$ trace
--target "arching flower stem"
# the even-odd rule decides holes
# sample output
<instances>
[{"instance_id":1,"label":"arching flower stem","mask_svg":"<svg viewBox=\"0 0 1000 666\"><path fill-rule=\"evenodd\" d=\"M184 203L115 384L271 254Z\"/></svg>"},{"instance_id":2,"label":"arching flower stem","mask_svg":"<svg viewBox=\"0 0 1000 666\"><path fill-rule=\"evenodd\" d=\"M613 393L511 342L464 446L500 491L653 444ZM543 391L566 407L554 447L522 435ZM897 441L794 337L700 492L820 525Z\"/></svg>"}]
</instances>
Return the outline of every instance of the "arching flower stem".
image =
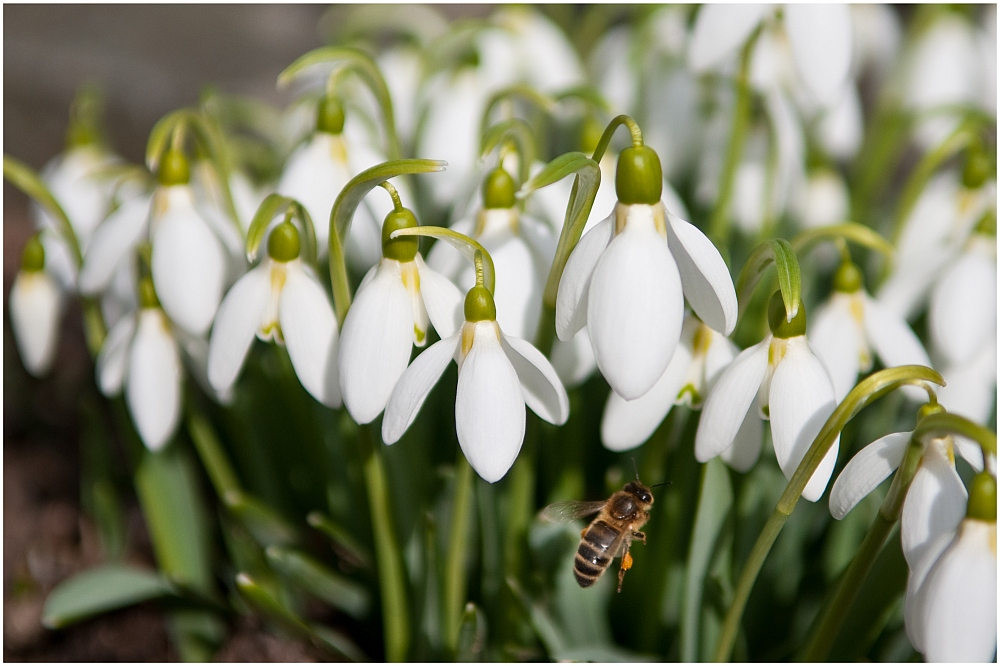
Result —
<instances>
[{"instance_id":1,"label":"arching flower stem","mask_svg":"<svg viewBox=\"0 0 1000 666\"><path fill-rule=\"evenodd\" d=\"M759 572L782 528L794 509L807 483L846 424L864 407L890 392L904 385L930 382L944 386L944 381L937 372L922 366L901 366L876 372L858 384L837 407L826 422L796 469L753 547L738 580L732 601L726 613L713 661L721 662L729 660L745 607Z\"/></svg>"},{"instance_id":2,"label":"arching flower stem","mask_svg":"<svg viewBox=\"0 0 1000 666\"><path fill-rule=\"evenodd\" d=\"M461 621L466 602L467 583L466 578L466 562L469 539L468 533L473 506L472 492L473 470L463 453L459 449L456 459L455 487L452 502L451 520L442 596L442 621L445 644L450 651L454 652L457 648Z\"/></svg>"},{"instance_id":3,"label":"arching flower stem","mask_svg":"<svg viewBox=\"0 0 1000 666\"><path fill-rule=\"evenodd\" d=\"M475 266L476 274L476 285L485 286L491 293L495 293L495 270L493 260L489 253L480 243L468 236L444 227L428 226L423 226L396 230L389 238L395 239L404 236L424 236L436 238L446 241L471 259Z\"/></svg>"}]
</instances>

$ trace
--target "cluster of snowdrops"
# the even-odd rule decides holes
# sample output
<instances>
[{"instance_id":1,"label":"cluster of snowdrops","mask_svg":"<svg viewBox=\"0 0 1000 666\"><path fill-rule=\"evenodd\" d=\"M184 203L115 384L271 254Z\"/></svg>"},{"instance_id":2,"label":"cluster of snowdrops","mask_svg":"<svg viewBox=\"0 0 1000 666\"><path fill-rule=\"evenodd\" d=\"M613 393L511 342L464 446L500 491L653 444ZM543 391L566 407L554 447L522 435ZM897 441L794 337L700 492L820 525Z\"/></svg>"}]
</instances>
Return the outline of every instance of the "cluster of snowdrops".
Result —
<instances>
[{"instance_id":1,"label":"cluster of snowdrops","mask_svg":"<svg viewBox=\"0 0 1000 666\"><path fill-rule=\"evenodd\" d=\"M805 655L822 659L868 570L897 520L909 574L905 595L905 635L928 660L991 660L996 646L995 384L996 380L995 102L981 93L996 47L994 9L990 35L965 16L934 7L905 24L884 7L789 5L652 9L606 29L585 62L560 29L532 8L502 9L488 20L447 25L422 9L392 30L412 33L371 50L361 41L307 53L280 76L279 84L298 93L285 111L217 94L164 117L151 131L145 166L128 164L104 142L97 97L85 90L72 106L67 148L38 174L5 155L5 176L34 198L38 233L29 240L10 297L10 322L26 370L39 377L52 371L66 299L80 296L100 393L123 397L136 432L152 456L175 445L187 411L206 397L223 411L234 400L255 339L283 346L299 384L323 407L345 411L378 448L401 440L453 360L457 366L453 429L465 461L485 482L498 482L535 454L521 451L533 416L560 427L570 418L570 393L599 374L609 387L600 420L600 441L612 452L634 451L680 406L701 412L692 448L699 463L719 458L740 474L753 469L767 440L789 484L775 513L787 517L799 496L816 503L829 490L829 513L840 520L891 475L893 480L869 536L875 550L853 560ZM909 430L885 434L843 461L839 432L864 406L898 389ZM901 152L870 147L882 117L862 106L861 85L910 122L897 140L920 155L902 187L879 181ZM753 547L718 638L717 657L728 658L753 581L781 524ZM386 609L393 601L393 541L375 538L388 658L406 658L409 637ZM221 499L236 502L221 447L194 442ZM445 643L460 656L464 582L445 628ZM379 492L380 466L365 466L368 501L375 507ZM471 475L456 474L455 502L470 502ZM877 211L878 187L900 190L889 211ZM391 532L391 516L372 509L373 533ZM964 482L955 456L969 464Z\"/></svg>"}]
</instances>

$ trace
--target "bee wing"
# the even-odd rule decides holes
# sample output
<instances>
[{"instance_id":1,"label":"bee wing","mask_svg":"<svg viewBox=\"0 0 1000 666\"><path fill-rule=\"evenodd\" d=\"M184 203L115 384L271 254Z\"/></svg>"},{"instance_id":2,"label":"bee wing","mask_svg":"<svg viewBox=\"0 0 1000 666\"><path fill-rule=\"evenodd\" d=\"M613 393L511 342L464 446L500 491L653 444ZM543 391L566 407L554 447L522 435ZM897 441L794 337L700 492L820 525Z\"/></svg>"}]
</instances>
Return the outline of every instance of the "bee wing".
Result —
<instances>
[{"instance_id":1,"label":"bee wing","mask_svg":"<svg viewBox=\"0 0 1000 666\"><path fill-rule=\"evenodd\" d=\"M600 511L605 505L607 501L595 501L591 502L575 501L567 501L550 504L539 513L539 518L546 522L557 523L568 522L577 518Z\"/></svg>"}]
</instances>

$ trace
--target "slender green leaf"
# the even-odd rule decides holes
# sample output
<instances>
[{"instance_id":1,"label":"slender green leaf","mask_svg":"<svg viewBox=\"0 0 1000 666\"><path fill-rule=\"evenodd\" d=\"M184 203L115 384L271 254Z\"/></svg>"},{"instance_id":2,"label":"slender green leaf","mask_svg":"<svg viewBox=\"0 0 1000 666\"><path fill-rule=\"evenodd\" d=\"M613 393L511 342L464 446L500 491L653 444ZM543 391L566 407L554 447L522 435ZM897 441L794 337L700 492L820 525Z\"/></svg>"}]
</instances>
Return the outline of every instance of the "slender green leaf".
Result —
<instances>
[{"instance_id":1,"label":"slender green leaf","mask_svg":"<svg viewBox=\"0 0 1000 666\"><path fill-rule=\"evenodd\" d=\"M523 185L517 194L519 198L525 198L537 190L561 180L568 175L577 173L589 168L596 168L599 172L599 167L596 162L580 152L570 152L559 156L551 161L539 172Z\"/></svg>"},{"instance_id":2,"label":"slender green leaf","mask_svg":"<svg viewBox=\"0 0 1000 666\"><path fill-rule=\"evenodd\" d=\"M298 585L305 591L325 601L333 606L358 619L365 617L371 606L371 595L365 587L331 570L310 556L293 549L271 546L266 551L267 558L272 567Z\"/></svg>"},{"instance_id":3,"label":"slender green leaf","mask_svg":"<svg viewBox=\"0 0 1000 666\"><path fill-rule=\"evenodd\" d=\"M294 543L297 539L297 531L280 515L263 502L249 495L238 493L227 493L225 500L226 506L231 512L248 530L262 546L283 545Z\"/></svg>"},{"instance_id":4,"label":"slender green leaf","mask_svg":"<svg viewBox=\"0 0 1000 666\"><path fill-rule=\"evenodd\" d=\"M333 543L333 548L339 556L355 566L370 570L372 566L372 557L370 551L355 539L350 532L327 516L319 512L311 512L307 517L308 524L326 535Z\"/></svg>"},{"instance_id":5,"label":"slender green leaf","mask_svg":"<svg viewBox=\"0 0 1000 666\"><path fill-rule=\"evenodd\" d=\"M62 628L98 614L154 599L176 595L174 588L163 576L157 573L120 564L109 564L81 573L59 584L49 595L45 602L42 615L42 624L51 629Z\"/></svg>"},{"instance_id":6,"label":"slender green leaf","mask_svg":"<svg viewBox=\"0 0 1000 666\"><path fill-rule=\"evenodd\" d=\"M754 289L766 269L773 263L776 267L779 286L785 306L787 320L791 321L797 313L801 296L801 280L799 266L796 255L791 245L785 239L773 239L759 244L747 260L738 278L736 288L742 317Z\"/></svg>"},{"instance_id":7,"label":"slender green leaf","mask_svg":"<svg viewBox=\"0 0 1000 666\"><path fill-rule=\"evenodd\" d=\"M82 264L82 254L80 246L72 225L66 213L34 169L20 161L4 153L3 158L3 168L4 178L31 199L35 201L49 212L57 221L60 233L69 246L78 266Z\"/></svg>"}]
</instances>

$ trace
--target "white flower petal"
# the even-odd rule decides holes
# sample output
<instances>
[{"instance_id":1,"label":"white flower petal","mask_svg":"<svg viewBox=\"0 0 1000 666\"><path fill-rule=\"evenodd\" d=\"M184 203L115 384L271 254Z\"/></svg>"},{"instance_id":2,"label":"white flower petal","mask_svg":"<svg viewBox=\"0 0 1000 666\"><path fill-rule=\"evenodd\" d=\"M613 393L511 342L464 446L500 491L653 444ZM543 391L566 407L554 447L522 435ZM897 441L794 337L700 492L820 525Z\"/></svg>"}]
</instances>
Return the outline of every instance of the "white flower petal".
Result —
<instances>
[{"instance_id":1,"label":"white flower petal","mask_svg":"<svg viewBox=\"0 0 1000 666\"><path fill-rule=\"evenodd\" d=\"M547 358L529 342L514 336L506 336L501 331L501 345L519 380L524 401L528 407L543 419L556 425L564 424L569 414L568 396L555 370Z\"/></svg>"},{"instance_id":2,"label":"white flower petal","mask_svg":"<svg viewBox=\"0 0 1000 666\"><path fill-rule=\"evenodd\" d=\"M460 290L448 278L427 266L424 262L422 257L418 254L415 260L417 264L420 278L420 292L430 321L441 338L449 337L457 331L464 320L464 297Z\"/></svg>"},{"instance_id":3,"label":"white flower petal","mask_svg":"<svg viewBox=\"0 0 1000 666\"><path fill-rule=\"evenodd\" d=\"M919 652L923 652L925 644L927 628L923 622L924 609L927 599L925 583L928 574L941 555L951 544L955 535L950 532L941 535L930 544L919 561L909 566L909 573L904 601L904 613L905 629L912 646Z\"/></svg>"},{"instance_id":4,"label":"white flower petal","mask_svg":"<svg viewBox=\"0 0 1000 666\"><path fill-rule=\"evenodd\" d=\"M753 410L748 410L731 446L720 454L720 458L736 471L743 473L748 472L758 460L762 445L764 424Z\"/></svg>"},{"instance_id":5,"label":"white flower petal","mask_svg":"<svg viewBox=\"0 0 1000 666\"><path fill-rule=\"evenodd\" d=\"M741 352L719 377L704 403L695 443L695 457L700 462L706 462L731 447L739 432L761 385L768 363L768 352L769 338Z\"/></svg>"},{"instance_id":6,"label":"white flower petal","mask_svg":"<svg viewBox=\"0 0 1000 666\"><path fill-rule=\"evenodd\" d=\"M705 396L710 392L723 371L731 364L740 351L729 338L715 331L711 331L711 339L705 352L704 371L705 384L702 389Z\"/></svg>"},{"instance_id":7,"label":"white flower petal","mask_svg":"<svg viewBox=\"0 0 1000 666\"><path fill-rule=\"evenodd\" d=\"M684 295L697 315L710 327L726 335L731 334L737 322L738 306L734 285L727 266L714 244L695 226L667 212L667 219L670 230L668 234L669 248L676 261L683 286Z\"/></svg>"},{"instance_id":8,"label":"white flower petal","mask_svg":"<svg viewBox=\"0 0 1000 666\"><path fill-rule=\"evenodd\" d=\"M932 291L929 312L930 332L935 346L952 363L962 363L971 358L997 329L997 272L995 256L990 258L986 250L965 252L952 267L945 272Z\"/></svg>"},{"instance_id":9,"label":"white flower petal","mask_svg":"<svg viewBox=\"0 0 1000 666\"><path fill-rule=\"evenodd\" d=\"M558 339L554 340L551 356L551 361L565 387L570 389L580 385L590 376L597 367L592 345L587 329L585 327L580 330L568 341Z\"/></svg>"},{"instance_id":10,"label":"white flower petal","mask_svg":"<svg viewBox=\"0 0 1000 666\"><path fill-rule=\"evenodd\" d=\"M497 312L497 321L502 330L522 339L533 338L537 329L541 305L544 276L539 274L539 266L532 252L521 236L510 236L499 244L482 241L493 258L497 276L494 298ZM468 277L473 277L470 269Z\"/></svg>"},{"instance_id":11,"label":"white flower petal","mask_svg":"<svg viewBox=\"0 0 1000 666\"><path fill-rule=\"evenodd\" d=\"M809 333L809 341L818 358L822 361L833 384L837 401L842 400L856 384L860 367L860 356L863 344L861 326L852 313L852 295L835 292L828 301L816 310Z\"/></svg>"},{"instance_id":12,"label":"white flower petal","mask_svg":"<svg viewBox=\"0 0 1000 666\"><path fill-rule=\"evenodd\" d=\"M12 330L25 369L34 376L39 377L46 374L52 367L57 349L59 328L63 304L63 297L52 276L44 271L19 271L9 294L10 319Z\"/></svg>"},{"instance_id":13,"label":"white flower petal","mask_svg":"<svg viewBox=\"0 0 1000 666\"><path fill-rule=\"evenodd\" d=\"M341 406L341 395L337 364L338 356L338 330L336 318L325 291L314 276L306 271L299 262L289 262L279 307L279 320L284 340L294 369L302 385L316 400L329 407L334 408Z\"/></svg>"},{"instance_id":14,"label":"white flower petal","mask_svg":"<svg viewBox=\"0 0 1000 666\"><path fill-rule=\"evenodd\" d=\"M599 260L613 238L615 213L612 214L583 235L571 254L562 273L557 294L556 313L556 329L559 340L568 340L587 323L587 305L593 272Z\"/></svg>"},{"instance_id":15,"label":"white flower petal","mask_svg":"<svg viewBox=\"0 0 1000 666\"><path fill-rule=\"evenodd\" d=\"M173 198L165 215L154 223L151 271L160 303L173 322L192 334L201 335L207 332L217 311L221 299L226 266L224 251L219 241L206 224L188 198Z\"/></svg>"},{"instance_id":16,"label":"white flower petal","mask_svg":"<svg viewBox=\"0 0 1000 666\"><path fill-rule=\"evenodd\" d=\"M993 662L997 640L997 586L996 523L976 520L964 520L960 528L956 539L942 555L929 573L925 583L926 602L923 608L923 624L925 628L924 655L929 662Z\"/></svg>"},{"instance_id":17,"label":"white flower petal","mask_svg":"<svg viewBox=\"0 0 1000 666\"><path fill-rule=\"evenodd\" d=\"M949 456L948 445L944 440L932 440L927 446L923 458L907 493L902 512L900 529L902 550L911 568L924 557L929 545L940 536L955 530L965 515L967 499L967 492Z\"/></svg>"},{"instance_id":18,"label":"white flower petal","mask_svg":"<svg viewBox=\"0 0 1000 666\"><path fill-rule=\"evenodd\" d=\"M791 477L836 405L834 390L824 365L811 351L805 337L789 338L785 356L778 364L771 381L769 399L770 418L774 448L779 464L787 479ZM815 502L822 495L836 462L840 436L831 448L807 484L802 497Z\"/></svg>"},{"instance_id":19,"label":"white flower petal","mask_svg":"<svg viewBox=\"0 0 1000 666\"><path fill-rule=\"evenodd\" d=\"M125 378L127 368L128 354L136 326L135 316L127 315L120 320L109 332L100 351L96 360L96 372L97 382L102 394L108 397L116 395L121 391Z\"/></svg>"},{"instance_id":20,"label":"white flower petal","mask_svg":"<svg viewBox=\"0 0 1000 666\"><path fill-rule=\"evenodd\" d=\"M270 259L265 259L262 263L250 271L234 284L221 304L215 319L209 345L207 374L210 383L217 392L225 392L232 388L239 374L252 342L261 324L271 293L271 278Z\"/></svg>"},{"instance_id":21,"label":"white flower petal","mask_svg":"<svg viewBox=\"0 0 1000 666\"><path fill-rule=\"evenodd\" d=\"M931 362L921 342L904 319L867 295L863 294L865 314L864 318L865 332L872 346L886 368L904 365L920 365L931 368ZM921 402L926 401L927 393L916 386L903 387L903 391L910 399Z\"/></svg>"},{"instance_id":22,"label":"white flower petal","mask_svg":"<svg viewBox=\"0 0 1000 666\"><path fill-rule=\"evenodd\" d=\"M382 423L382 439L387 444L392 444L399 440L412 423L431 390L456 354L461 336L460 332L430 346L414 360L399 379L386 407Z\"/></svg>"},{"instance_id":23,"label":"white flower petal","mask_svg":"<svg viewBox=\"0 0 1000 666\"><path fill-rule=\"evenodd\" d=\"M847 5L837 4L802 4L792 3L785 6L784 13L785 26L794 56L797 69L808 87L822 106L829 107L838 101L849 76L852 52L852 39L850 13Z\"/></svg>"},{"instance_id":24,"label":"white flower petal","mask_svg":"<svg viewBox=\"0 0 1000 666\"><path fill-rule=\"evenodd\" d=\"M770 9L770 5L756 4L713 5L703 5L697 16L688 53L688 61L692 69L698 72L703 72L720 64L743 44Z\"/></svg>"},{"instance_id":25,"label":"white flower petal","mask_svg":"<svg viewBox=\"0 0 1000 666\"><path fill-rule=\"evenodd\" d=\"M832 487L829 500L831 515L836 519L841 519L895 470L901 463L912 433L908 432L892 433L874 441L854 455L844 468Z\"/></svg>"},{"instance_id":26,"label":"white flower petal","mask_svg":"<svg viewBox=\"0 0 1000 666\"><path fill-rule=\"evenodd\" d=\"M994 336L984 347L965 364L941 368L941 373L948 384L937 391L939 402L951 412L962 415L980 424L985 423L996 407L997 359L997 347L996 340Z\"/></svg>"},{"instance_id":27,"label":"white flower petal","mask_svg":"<svg viewBox=\"0 0 1000 666\"><path fill-rule=\"evenodd\" d=\"M605 447L613 451L625 451L636 447L648 440L672 408L685 381L692 357L690 348L682 343L677 348L664 373L649 391L640 397L628 402L611 390L605 406L601 423L601 440Z\"/></svg>"},{"instance_id":28,"label":"white flower petal","mask_svg":"<svg viewBox=\"0 0 1000 666\"><path fill-rule=\"evenodd\" d=\"M384 258L370 283L358 291L345 319L341 335L340 360L340 383L346 408L357 423L370 423L385 408L396 385L409 363L414 339L414 323L410 297L402 281L399 261Z\"/></svg>"},{"instance_id":29,"label":"white flower petal","mask_svg":"<svg viewBox=\"0 0 1000 666\"><path fill-rule=\"evenodd\" d=\"M315 132L312 137L289 157L276 191L297 200L305 206L314 224L319 254L324 255L328 248L330 215L337 195L350 178L342 138L323 132Z\"/></svg>"},{"instance_id":30,"label":"white flower petal","mask_svg":"<svg viewBox=\"0 0 1000 666\"><path fill-rule=\"evenodd\" d=\"M472 347L459 370L455 409L456 427L459 443L470 464L483 479L492 483L501 479L511 467L522 445L525 431L525 404L517 374L504 352L496 334L495 322L478 322Z\"/></svg>"},{"instance_id":31,"label":"white flower petal","mask_svg":"<svg viewBox=\"0 0 1000 666\"><path fill-rule=\"evenodd\" d=\"M139 435L145 445L152 451L160 450L172 437L179 423L182 371L177 345L170 332L168 323L162 311L156 308L141 310L129 355L125 391L126 401Z\"/></svg>"},{"instance_id":32,"label":"white flower petal","mask_svg":"<svg viewBox=\"0 0 1000 666\"><path fill-rule=\"evenodd\" d=\"M634 399L646 393L659 379L673 355L680 337L684 308L680 276L666 241L654 227L652 215L655 206L630 205L624 230L613 239L594 269L587 307L587 323L599 368L613 389L626 400Z\"/></svg>"},{"instance_id":33,"label":"white flower petal","mask_svg":"<svg viewBox=\"0 0 1000 666\"><path fill-rule=\"evenodd\" d=\"M79 287L82 294L93 295L106 289L111 283L115 271L121 262L138 243L146 230L150 212L151 196L140 196L126 201L96 229L86 251L79 277Z\"/></svg>"}]
</instances>

